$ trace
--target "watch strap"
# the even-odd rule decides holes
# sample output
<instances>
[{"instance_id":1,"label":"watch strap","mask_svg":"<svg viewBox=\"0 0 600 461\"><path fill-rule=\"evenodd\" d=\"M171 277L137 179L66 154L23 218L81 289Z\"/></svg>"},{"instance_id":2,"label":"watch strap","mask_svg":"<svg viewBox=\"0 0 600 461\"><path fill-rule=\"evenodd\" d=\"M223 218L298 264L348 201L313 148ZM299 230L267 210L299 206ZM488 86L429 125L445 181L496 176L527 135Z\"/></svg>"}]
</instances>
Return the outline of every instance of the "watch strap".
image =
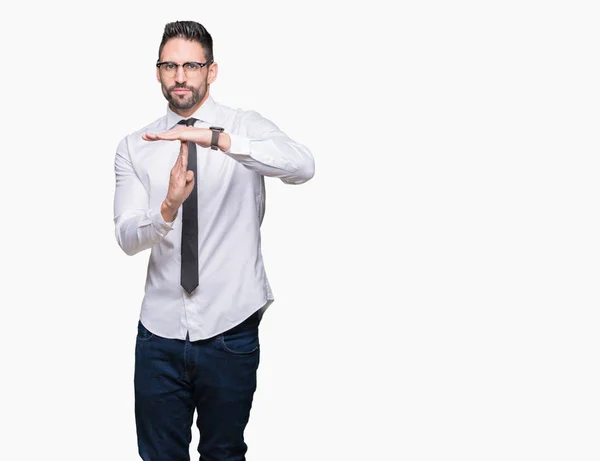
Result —
<instances>
[{"instance_id":1,"label":"watch strap","mask_svg":"<svg viewBox=\"0 0 600 461\"><path fill-rule=\"evenodd\" d=\"M224 131L224 128L220 127L212 126L210 128L212 131L211 145L211 149L216 150L218 149L218 141L220 133Z\"/></svg>"}]
</instances>

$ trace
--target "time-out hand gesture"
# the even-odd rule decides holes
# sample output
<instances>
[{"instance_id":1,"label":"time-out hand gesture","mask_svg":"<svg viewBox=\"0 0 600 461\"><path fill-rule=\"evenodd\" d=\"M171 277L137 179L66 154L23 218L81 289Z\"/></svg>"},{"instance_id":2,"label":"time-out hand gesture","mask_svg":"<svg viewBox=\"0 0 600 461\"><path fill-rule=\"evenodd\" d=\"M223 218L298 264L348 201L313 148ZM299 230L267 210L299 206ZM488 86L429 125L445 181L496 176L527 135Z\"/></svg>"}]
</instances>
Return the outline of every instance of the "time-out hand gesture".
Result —
<instances>
[{"instance_id":1,"label":"time-out hand gesture","mask_svg":"<svg viewBox=\"0 0 600 461\"><path fill-rule=\"evenodd\" d=\"M161 213L166 222L173 222L178 209L191 193L193 189L195 180L193 172L187 170L188 162L188 143L182 140L181 145L180 152L174 165L171 170L167 195L161 206Z\"/></svg>"},{"instance_id":2,"label":"time-out hand gesture","mask_svg":"<svg viewBox=\"0 0 600 461\"><path fill-rule=\"evenodd\" d=\"M193 142L204 148L207 148L211 146L212 136L212 131L207 128L199 128L188 126L178 125L171 129L160 133L143 133L142 138L147 141L156 141L160 140L173 141L177 140ZM231 147L231 140L228 134L224 132L222 132L219 137L218 144L219 150L226 151Z\"/></svg>"}]
</instances>

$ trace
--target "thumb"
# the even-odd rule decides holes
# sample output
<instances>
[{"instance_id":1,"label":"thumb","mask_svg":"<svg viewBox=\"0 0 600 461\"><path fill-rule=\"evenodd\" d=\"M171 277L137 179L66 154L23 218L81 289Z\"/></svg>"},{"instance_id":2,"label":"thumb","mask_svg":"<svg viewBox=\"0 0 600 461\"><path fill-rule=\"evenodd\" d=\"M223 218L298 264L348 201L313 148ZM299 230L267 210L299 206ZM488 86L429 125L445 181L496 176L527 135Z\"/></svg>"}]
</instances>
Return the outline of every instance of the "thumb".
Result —
<instances>
[{"instance_id":1,"label":"thumb","mask_svg":"<svg viewBox=\"0 0 600 461\"><path fill-rule=\"evenodd\" d=\"M194 179L194 172L190 170L187 170L186 173L186 182L192 182Z\"/></svg>"}]
</instances>

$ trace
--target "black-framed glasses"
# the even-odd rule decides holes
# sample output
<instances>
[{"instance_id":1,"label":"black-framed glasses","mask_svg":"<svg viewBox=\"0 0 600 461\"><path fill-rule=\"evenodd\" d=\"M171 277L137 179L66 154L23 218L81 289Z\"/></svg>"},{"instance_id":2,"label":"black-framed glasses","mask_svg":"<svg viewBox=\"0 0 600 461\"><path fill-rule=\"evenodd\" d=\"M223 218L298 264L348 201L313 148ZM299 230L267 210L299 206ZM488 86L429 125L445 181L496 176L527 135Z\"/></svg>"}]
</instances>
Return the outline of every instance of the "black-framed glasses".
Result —
<instances>
[{"instance_id":1,"label":"black-framed glasses","mask_svg":"<svg viewBox=\"0 0 600 461\"><path fill-rule=\"evenodd\" d=\"M202 63L198 62L186 62L182 64L178 64L173 62L168 61L164 62L157 62L156 65L159 69L162 74L169 77L176 75L179 66L183 67L184 73L188 76L192 76L198 74L201 70L204 67L211 64L213 60Z\"/></svg>"}]
</instances>

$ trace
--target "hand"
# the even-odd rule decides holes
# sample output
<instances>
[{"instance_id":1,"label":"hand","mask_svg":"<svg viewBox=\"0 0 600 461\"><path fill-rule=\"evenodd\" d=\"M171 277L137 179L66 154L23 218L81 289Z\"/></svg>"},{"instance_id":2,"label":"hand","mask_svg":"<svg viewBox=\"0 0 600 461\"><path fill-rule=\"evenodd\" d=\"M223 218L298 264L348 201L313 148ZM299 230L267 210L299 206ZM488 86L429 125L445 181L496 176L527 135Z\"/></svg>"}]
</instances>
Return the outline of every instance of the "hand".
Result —
<instances>
[{"instance_id":1,"label":"hand","mask_svg":"<svg viewBox=\"0 0 600 461\"><path fill-rule=\"evenodd\" d=\"M175 140L193 142L204 148L207 148L211 146L212 136L212 130L205 128L198 128L181 125L176 125L174 128L160 133L147 133L143 134L142 138L147 141L166 140L171 141ZM229 150L231 146L231 137L226 133L221 131L219 138L218 147L221 151L225 152Z\"/></svg>"},{"instance_id":2,"label":"hand","mask_svg":"<svg viewBox=\"0 0 600 461\"><path fill-rule=\"evenodd\" d=\"M188 143L182 140L181 145L180 152L170 174L170 178L167 195L161 206L161 213L166 222L172 222L175 218L178 209L191 193L193 189L195 180L193 171L187 171L188 161Z\"/></svg>"},{"instance_id":3,"label":"hand","mask_svg":"<svg viewBox=\"0 0 600 461\"><path fill-rule=\"evenodd\" d=\"M176 140L193 142L205 148L211 146L212 132L209 128L198 128L178 125L171 129L160 133L145 133L142 137L145 141L167 140L171 141Z\"/></svg>"}]
</instances>

